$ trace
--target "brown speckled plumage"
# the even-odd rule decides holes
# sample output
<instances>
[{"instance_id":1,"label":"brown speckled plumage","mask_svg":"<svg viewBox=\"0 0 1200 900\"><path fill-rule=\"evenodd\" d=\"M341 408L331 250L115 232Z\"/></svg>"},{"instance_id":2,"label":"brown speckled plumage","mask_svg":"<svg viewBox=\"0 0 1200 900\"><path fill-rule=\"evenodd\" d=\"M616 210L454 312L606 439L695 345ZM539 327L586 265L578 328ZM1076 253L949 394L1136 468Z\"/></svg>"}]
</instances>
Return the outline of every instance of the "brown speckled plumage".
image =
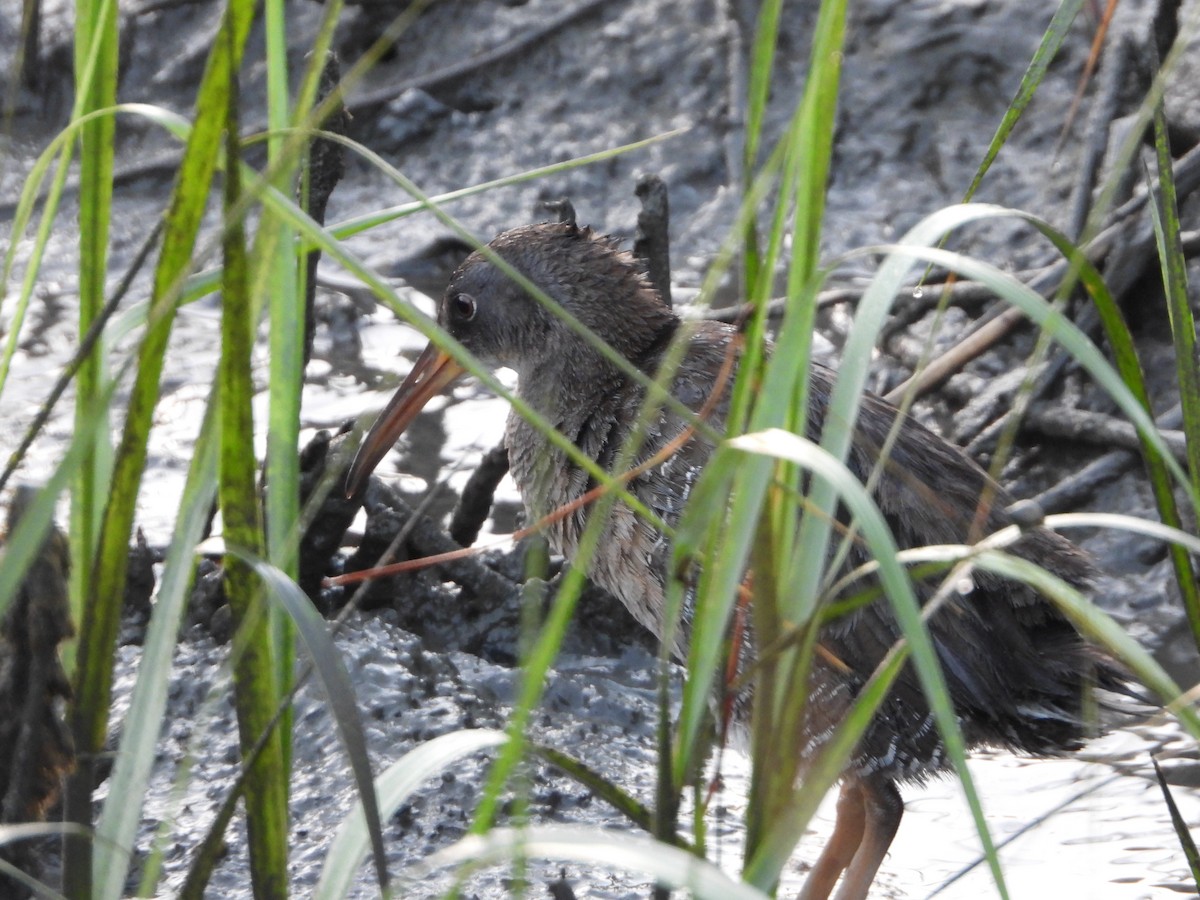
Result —
<instances>
[{"instance_id":1,"label":"brown speckled plumage","mask_svg":"<svg viewBox=\"0 0 1200 900\"><path fill-rule=\"evenodd\" d=\"M1061 614L1029 589L977 572L972 590L954 598L930 621L930 629L967 742L1041 755L1075 747L1081 736L1081 694L1099 667L1093 654ZM519 395L602 467L610 467L638 417L645 392L479 253L471 255L454 276L439 309L439 323L483 361L517 370ZM656 296L633 259L610 240L568 223L526 226L502 234L489 246L643 372L653 376L680 327L692 328L682 363L672 378L672 394L698 412L714 389L737 332L715 321L686 326ZM864 897L904 809L895 783L925 778L946 768L944 749L912 666L904 668L845 771L837 828L801 896L814 900L827 896L843 869L841 900ZM1009 496L960 450L906 417L874 494L901 548L967 541L981 496L994 492L981 533L1008 525ZM862 683L901 634L885 600L868 605L826 626L820 641L851 673L820 662L813 671L806 738L798 752L811 756L851 704ZM618 503L590 565L589 576L620 598L640 622L660 636L669 544L658 530ZM506 426L511 470L533 519L577 499L593 486L588 475L515 412ZM630 490L667 523L675 524L714 446L698 435L662 464L633 480ZM433 389L447 383L456 372L430 349L425 369L443 365L435 385L418 398L400 399L434 383L425 375L411 377L376 425L351 473L351 487L359 486ZM1013 550L1071 583L1086 583L1089 563L1071 543L1047 530L1032 530ZM898 413L884 401L866 396L848 465L864 482ZM638 458L649 458L686 427L683 417L664 409L649 425ZM589 513L586 507L552 525L547 536L556 551L572 558ZM832 383L832 372L814 363L808 430L818 438ZM728 409L724 400L717 402L708 421L720 431ZM850 568L867 560L857 545L846 564ZM1116 677L1100 664L1100 681Z\"/></svg>"}]
</instances>

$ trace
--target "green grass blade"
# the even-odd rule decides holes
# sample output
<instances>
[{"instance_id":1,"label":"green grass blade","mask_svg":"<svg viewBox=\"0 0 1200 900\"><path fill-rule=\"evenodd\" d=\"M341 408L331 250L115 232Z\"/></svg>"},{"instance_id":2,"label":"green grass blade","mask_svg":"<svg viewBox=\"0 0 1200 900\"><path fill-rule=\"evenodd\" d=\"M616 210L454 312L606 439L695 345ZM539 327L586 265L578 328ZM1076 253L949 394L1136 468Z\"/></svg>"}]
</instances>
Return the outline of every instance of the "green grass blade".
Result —
<instances>
[{"instance_id":1,"label":"green grass blade","mask_svg":"<svg viewBox=\"0 0 1200 900\"><path fill-rule=\"evenodd\" d=\"M1188 437L1187 457L1192 484L1200 484L1200 439L1200 405L1200 365L1197 361L1196 323L1188 299L1187 260L1182 247L1180 220L1165 118L1160 104L1155 120L1155 134L1158 168L1159 202L1150 206L1159 247L1159 253L1176 356L1176 375L1181 394L1184 429Z\"/></svg>"},{"instance_id":2,"label":"green grass blade","mask_svg":"<svg viewBox=\"0 0 1200 900\"><path fill-rule=\"evenodd\" d=\"M431 197L352 217L329 226L329 232L341 241L359 233L397 219L443 206L449 203L501 187L558 174L582 166L604 161L682 136L691 129L679 128L613 148L608 148L570 160L552 164ZM338 136L321 135L332 139Z\"/></svg>"},{"instance_id":3,"label":"green grass blade","mask_svg":"<svg viewBox=\"0 0 1200 900\"><path fill-rule=\"evenodd\" d=\"M194 573L195 548L203 535L216 493L217 450L216 431L212 424L216 407L210 403L195 444L172 538L164 563L151 618L148 624L137 675L108 792L96 829L98 839L95 850L95 897L115 900L123 896L137 832L143 813L143 803L157 751L157 737L161 733L170 682L167 676Z\"/></svg>"},{"instance_id":4,"label":"green grass blade","mask_svg":"<svg viewBox=\"0 0 1200 900\"><path fill-rule=\"evenodd\" d=\"M0 391L5 383L26 307L29 301L67 177L75 137L82 131L92 127L103 128L95 112L89 113L89 104L97 103L109 93L107 82L115 78L115 58L107 54L116 50L108 42L110 33L115 27L116 3L93 0L80 10L76 38L75 80L77 88L71 111L71 122L65 131L69 139L62 132L38 159L23 186L4 259L3 273L0 279L0 308L4 301L20 238L26 228L51 159L58 155L59 165L46 200L38 233L22 285L21 301L18 312L8 324L9 337L0 367ZM93 141L87 149L101 158L110 151ZM98 174L104 167L88 169L85 162L85 174ZM80 235L81 249L86 249L87 235ZM93 178L93 182L103 191L102 178ZM101 230L108 228L105 220Z\"/></svg>"},{"instance_id":5,"label":"green grass blade","mask_svg":"<svg viewBox=\"0 0 1200 900\"><path fill-rule=\"evenodd\" d=\"M805 153L799 158L802 165L796 184L796 210L792 240L793 251L791 279L798 284L808 284L816 273L829 172L832 156L837 103L844 46L847 6L846 0L826 0L822 3L815 30L812 57L808 70L799 124L800 131L805 137Z\"/></svg>"},{"instance_id":6,"label":"green grass blade","mask_svg":"<svg viewBox=\"0 0 1200 900\"><path fill-rule=\"evenodd\" d=\"M327 624L298 585L281 570L242 548L230 544L226 551L252 570L266 587L268 599L283 609L293 622L305 648L315 667L340 736L346 749L371 838L380 886L386 886L387 878L379 806L374 790L365 736L350 677L328 632Z\"/></svg>"},{"instance_id":7,"label":"green grass blade","mask_svg":"<svg viewBox=\"0 0 1200 900\"><path fill-rule=\"evenodd\" d=\"M484 835L473 835L433 855L413 873L413 888L428 872L446 866L465 866L472 869L520 858L536 857L598 865L618 870L643 872L657 883L671 888L689 891L690 896L704 900L765 900L768 895L746 884L735 881L711 863L674 846L646 837L592 827L552 825L520 829L496 828Z\"/></svg>"},{"instance_id":8,"label":"green grass blade","mask_svg":"<svg viewBox=\"0 0 1200 900\"><path fill-rule=\"evenodd\" d=\"M755 429L778 426L804 434L807 419L809 358L815 310L815 280L831 158L844 45L847 5L839 0L822 2L816 26L804 95L789 139L799 146L789 156L800 166L795 178L792 254L788 273L789 307L781 324L781 343L796 347L796 352L774 354L767 365L762 395L755 407L751 427ZM804 534L812 521L823 519L819 502L816 514L800 518L794 495L786 490L773 492L773 514L760 522L759 556L772 556L774 565L756 565L760 628L780 619L803 623L810 618L816 595L816 580L796 592L792 561L799 561L794 552L796 533ZM792 721L803 714L803 703L790 696L777 679L800 663L795 650L788 650L762 673L763 694L758 701L767 712L758 722L777 722L781 733L789 733ZM762 733L755 742L756 777L776 781L775 768L766 762L772 740ZM783 485L799 485L800 471L781 465L778 475ZM755 789L778 797L781 792L766 782ZM754 846L761 830L752 818L750 846ZM780 784L790 780L787 770L777 774ZM824 554L804 557L805 560L824 559ZM814 574L823 567L809 565Z\"/></svg>"},{"instance_id":9,"label":"green grass blade","mask_svg":"<svg viewBox=\"0 0 1200 900\"><path fill-rule=\"evenodd\" d=\"M1032 59L1023 76L1014 98L1010 103L976 173L963 197L963 203L969 202L977 191L988 170L1033 98L1050 65L1057 55L1084 0L1063 0L1054 15Z\"/></svg>"},{"instance_id":10,"label":"green grass blade","mask_svg":"<svg viewBox=\"0 0 1200 900\"><path fill-rule=\"evenodd\" d=\"M696 593L696 607L687 665L689 676L684 683L682 705L677 726L679 738L673 768L677 790L682 789L684 775L692 770L699 751L698 739L714 689L723 652L727 623L749 560L765 489L774 469L771 461L754 457L738 460L740 455L724 446L718 448L694 489L688 509L705 510L729 508L728 516L684 515L673 548L672 573L688 572L695 560L704 560ZM674 576L668 584L668 609L676 610L683 601L683 592L690 587ZM707 552L719 546L720 552Z\"/></svg>"},{"instance_id":11,"label":"green grass blade","mask_svg":"<svg viewBox=\"0 0 1200 900\"><path fill-rule=\"evenodd\" d=\"M750 183L758 166L758 158L770 95L771 76L777 42L782 3L777 0L769 0L760 7L756 23L754 40L750 53L742 157L741 186ZM738 223L739 235L743 258L742 285L752 289L765 279L769 281L773 273L771 263L761 258L759 238L755 218L749 216Z\"/></svg>"},{"instance_id":12,"label":"green grass blade","mask_svg":"<svg viewBox=\"0 0 1200 900\"><path fill-rule=\"evenodd\" d=\"M1150 203L1175 354L1176 382L1179 390L1189 475L1194 493L1200 494L1200 361L1197 357L1196 326L1189 299L1187 261L1183 251L1178 205L1164 111L1161 98L1155 108L1154 127L1159 192L1150 195L1158 200ZM1195 644L1200 648L1200 592L1191 558L1175 543L1170 548L1174 570ZM1172 493L1156 483L1156 492L1163 521L1171 525L1181 524Z\"/></svg>"},{"instance_id":13,"label":"green grass blade","mask_svg":"<svg viewBox=\"0 0 1200 900\"><path fill-rule=\"evenodd\" d=\"M776 165L783 165L781 189L757 277L749 261L752 300L762 308L771 292L777 260L781 253L789 205L792 210L792 251L788 289L792 300L781 328L780 343L790 351L766 358L765 324L760 313L747 334L748 349L739 374L730 425L736 429L746 407L753 404L752 426L779 425L795 427L807 407L808 351L814 307L805 297L814 281L835 122L847 6L835 0L820 5L804 94L785 135L761 173L766 177ZM793 504L786 510L765 502L773 465L745 466L731 478L724 471L719 451L697 487L701 494L711 490L726 499L715 505L690 505L691 509L728 508L728 525L696 521L697 533L683 538L682 551L705 558L698 587L689 668L674 768L677 789L702 745L697 743L706 708L725 650L726 630L752 547L755 547L755 626L770 628L776 584L786 579L785 567L770 565L762 556L768 549L790 545L798 520ZM777 792L768 782L792 783L788 773L763 765L769 738L760 734L755 741L756 753L748 817L747 853L753 853L771 815L770 805L755 800ZM749 102L751 111L764 104L778 10L767 9L762 13ZM756 679L756 708L775 709L786 692L775 690L774 665ZM679 603L685 586L669 585L671 603ZM778 478L797 480L798 473L776 473ZM761 720L779 721L777 714ZM768 554L783 560L783 552ZM693 526L685 516L684 529Z\"/></svg>"},{"instance_id":14,"label":"green grass blade","mask_svg":"<svg viewBox=\"0 0 1200 900\"><path fill-rule=\"evenodd\" d=\"M771 823L772 828L762 843L762 856L754 862L765 871L782 870L789 860L828 791L843 773L846 760L850 757L908 658L907 646L903 651L890 655L858 694L853 707L810 766L805 769L802 783L787 792L787 801ZM748 869L745 877L752 879Z\"/></svg>"},{"instance_id":15,"label":"green grass blade","mask_svg":"<svg viewBox=\"0 0 1200 900\"><path fill-rule=\"evenodd\" d=\"M932 642L921 618L921 611L909 576L896 559L897 549L888 526L866 489L838 458L804 438L776 429L732 439L729 446L741 451L783 459L812 473L815 481L828 485L851 512L880 568L879 576L902 632L911 649L912 660L941 733L947 756L952 760L980 830L980 838L992 864L993 875L1002 895L1006 895L993 844L984 822L980 801L965 762L966 748ZM800 835L786 826L786 819L769 830L747 864L744 874L748 882L764 889L774 886Z\"/></svg>"},{"instance_id":16,"label":"green grass blade","mask_svg":"<svg viewBox=\"0 0 1200 900\"><path fill-rule=\"evenodd\" d=\"M236 210L242 202L236 71L231 54L225 135L227 163L224 182L223 277L220 356L217 374L219 449L218 493L227 545L245 548L250 554L261 555L264 541L256 482L257 463L251 441L254 434L252 360L257 321L250 292L250 275L244 223ZM248 760L262 735L269 733L265 747L250 763L251 773L244 790L252 883L257 897L283 897L287 895L288 799L288 770L282 728L275 727L274 714L282 696L276 665L278 650L273 641L268 617L261 615L260 585L251 568L235 555L225 559L225 590L238 632L234 656L235 696L242 756ZM231 40L228 30L217 40Z\"/></svg>"},{"instance_id":17,"label":"green grass blade","mask_svg":"<svg viewBox=\"0 0 1200 900\"><path fill-rule=\"evenodd\" d=\"M429 779L447 770L461 759L504 744L508 739L506 733L494 730L480 729L455 731L424 742L393 763L375 780L374 788L379 804L378 815L387 820ZM349 894L354 875L373 842L367 826L361 799L339 827L329 847L317 885L313 893L313 900L339 900Z\"/></svg>"},{"instance_id":18,"label":"green grass blade","mask_svg":"<svg viewBox=\"0 0 1200 900\"><path fill-rule=\"evenodd\" d=\"M778 39L779 24L782 7L782 0L768 0L760 6L749 66L749 78L747 86L745 135L742 178L749 182L758 165L758 154L763 132L770 90L776 44Z\"/></svg>"},{"instance_id":19,"label":"green grass blade","mask_svg":"<svg viewBox=\"0 0 1200 900\"><path fill-rule=\"evenodd\" d=\"M105 115L87 121L80 129L79 210L79 335L84 335L105 305L109 228L111 209L115 127L114 117ZM115 105L118 70L118 26L115 0L84 0L76 5L75 64L79 87L76 110L83 114ZM78 616L83 606L88 565L95 551L112 463L106 418L95 425L101 429L72 489L70 540L72 558L81 562L71 572L72 613ZM76 432L91 415L91 408L102 391L107 376L102 345L83 361L76 376Z\"/></svg>"},{"instance_id":20,"label":"green grass blade","mask_svg":"<svg viewBox=\"0 0 1200 900\"><path fill-rule=\"evenodd\" d=\"M131 391L126 420L115 461L94 570L80 624L81 639L74 683L73 730L81 762L78 770L68 783L65 802L67 819L84 824L91 823L91 794L97 753L103 745L107 723L116 635L127 570L128 547L148 443L148 435L158 396L163 360L174 314L176 293L188 268L220 148L220 140L225 120L225 100L231 89L230 74L237 66L253 16L252 3L244 2L228 6L201 84L195 123L180 166L169 207L146 333L138 352L138 368ZM66 843L65 862L67 893L81 900L92 897L90 847L76 840Z\"/></svg>"},{"instance_id":21,"label":"green grass blade","mask_svg":"<svg viewBox=\"0 0 1200 900\"><path fill-rule=\"evenodd\" d=\"M65 141L57 146L58 165L48 193L30 257L22 281L19 299L10 321L5 325L8 332L3 355L0 359L0 392L6 384L12 360L18 348L25 318L33 293L42 259L48 244L55 216L67 179L73 146ZM19 245L19 238L27 226L32 215L36 192L35 184L46 176L52 157L48 150L37 162L25 183L11 230L9 245L5 256L3 279L0 283L0 308L7 293L7 286Z\"/></svg>"},{"instance_id":22,"label":"green grass blade","mask_svg":"<svg viewBox=\"0 0 1200 900\"><path fill-rule=\"evenodd\" d=\"M1200 890L1200 853L1191 835L1188 823L1179 810L1157 759L1151 756L1155 774L1181 848L1187 861L1194 885Z\"/></svg>"},{"instance_id":23,"label":"green grass blade","mask_svg":"<svg viewBox=\"0 0 1200 900\"><path fill-rule=\"evenodd\" d=\"M474 817L470 833L483 834L492 827L502 800L502 794L525 752L530 722L544 690L548 672L564 639L586 579L585 570L597 543L603 522L611 508L614 496L608 493L596 504L580 542L577 557L558 585L551 609L529 651L521 661L519 689L507 732L508 740L490 772Z\"/></svg>"},{"instance_id":24,"label":"green grass blade","mask_svg":"<svg viewBox=\"0 0 1200 900\"><path fill-rule=\"evenodd\" d=\"M530 752L558 769L630 819L632 823L646 831L652 831L655 825L653 814L647 807L630 794L606 780L604 776L567 754L550 746L530 743Z\"/></svg>"},{"instance_id":25,"label":"green grass blade","mask_svg":"<svg viewBox=\"0 0 1200 900\"><path fill-rule=\"evenodd\" d=\"M269 210L263 210L255 238L251 307L256 311L265 304L269 310L269 356L267 449L265 467L266 556L293 578L298 577L299 459L300 403L304 368L303 351L306 322L303 287L299 282L294 231ZM282 130L291 123L286 15L283 0L267 0L263 7L266 44L268 143L268 182L284 194L294 192L301 151L291 146ZM273 608L269 613L269 639L273 654L277 692L282 698L291 688L295 660L293 636L286 617ZM278 729L285 771L291 756L292 721L289 706Z\"/></svg>"}]
</instances>

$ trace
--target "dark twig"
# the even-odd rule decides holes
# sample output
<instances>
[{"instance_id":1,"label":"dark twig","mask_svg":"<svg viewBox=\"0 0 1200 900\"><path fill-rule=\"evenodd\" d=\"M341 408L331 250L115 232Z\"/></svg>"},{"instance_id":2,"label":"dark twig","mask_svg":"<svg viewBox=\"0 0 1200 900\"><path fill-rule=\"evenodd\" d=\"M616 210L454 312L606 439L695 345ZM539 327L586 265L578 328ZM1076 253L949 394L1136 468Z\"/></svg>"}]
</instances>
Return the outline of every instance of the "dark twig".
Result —
<instances>
[{"instance_id":1,"label":"dark twig","mask_svg":"<svg viewBox=\"0 0 1200 900\"><path fill-rule=\"evenodd\" d=\"M1096 490L1120 476L1139 459L1139 454L1133 451L1121 449L1107 453L1090 463L1082 469L1035 497L1034 501L1048 514L1078 507L1094 494ZM1181 409L1178 404L1156 419L1156 423L1161 429L1178 428L1182 421Z\"/></svg>"},{"instance_id":2,"label":"dark twig","mask_svg":"<svg viewBox=\"0 0 1200 900\"><path fill-rule=\"evenodd\" d=\"M644 174L637 180L636 191L642 207L637 218L637 228L632 255L644 261L651 284L668 307L672 306L670 271L669 232L669 207L667 186L657 175Z\"/></svg>"},{"instance_id":3,"label":"dark twig","mask_svg":"<svg viewBox=\"0 0 1200 900\"><path fill-rule=\"evenodd\" d=\"M332 471L334 480L344 478L344 436L335 438L322 429L300 450L300 499L305 512L299 555L299 585L323 613L328 612L322 604L321 583L331 558L342 545L343 536L354 520L359 507L357 502L345 498L342 491L329 489Z\"/></svg>"},{"instance_id":4,"label":"dark twig","mask_svg":"<svg viewBox=\"0 0 1200 900\"><path fill-rule=\"evenodd\" d=\"M448 531L452 540L465 547L471 546L477 538L480 530L492 507L495 490L509 468L509 458L506 446L503 441L485 454L470 477L452 514Z\"/></svg>"},{"instance_id":5,"label":"dark twig","mask_svg":"<svg viewBox=\"0 0 1200 900\"><path fill-rule=\"evenodd\" d=\"M1124 39L1119 41L1105 59L1106 64L1101 74L1101 82L1089 122L1088 134L1078 166L1078 173L1070 203L1070 215L1064 232L1077 240L1083 235L1092 206L1093 195L1099 171L1108 149L1112 125L1117 116L1118 106L1128 76L1133 50L1128 41Z\"/></svg>"},{"instance_id":6,"label":"dark twig","mask_svg":"<svg viewBox=\"0 0 1200 900\"><path fill-rule=\"evenodd\" d=\"M977 459L990 455L996 450L1015 416L1023 416L1031 403L1039 385L1049 382L1048 373L1053 372L1059 360L1056 356L1040 363L1030 377L1020 370L1014 370L988 382L987 389L968 403L978 413L967 420L968 427L958 429L957 439L965 444L964 449L967 454ZM962 417L956 415L956 427ZM1000 389L992 390L993 385Z\"/></svg>"},{"instance_id":7,"label":"dark twig","mask_svg":"<svg viewBox=\"0 0 1200 900\"><path fill-rule=\"evenodd\" d=\"M912 370L923 364L927 350L926 339L911 335L897 335L891 340L886 348L887 353L902 367ZM982 379L970 373L961 371L939 386L939 395L958 406L963 406L967 404L980 393Z\"/></svg>"},{"instance_id":8,"label":"dark twig","mask_svg":"<svg viewBox=\"0 0 1200 900\"><path fill-rule=\"evenodd\" d=\"M343 144L318 137L309 145L307 167L300 189L301 201L310 217L319 225L324 225L328 200L345 171L345 149ZM304 365L310 362L315 332L314 302L317 285L317 272L321 251L315 247L306 256ZM321 74L315 100L318 106L336 91L341 77L340 66L336 55L330 51L327 55ZM345 137L349 124L349 117L344 107L338 105L322 124L325 130Z\"/></svg>"},{"instance_id":9,"label":"dark twig","mask_svg":"<svg viewBox=\"0 0 1200 900\"><path fill-rule=\"evenodd\" d=\"M968 309L974 308L987 301L995 298L994 292L982 283L961 281L948 285L935 284L922 286L922 293L937 296L941 290L950 290L951 304ZM700 310L688 308L683 311L684 318L700 318L734 324L745 321L754 310L751 304L740 304L735 306ZM821 291L817 295L817 307L822 309L845 303L856 303L861 297L866 287L845 287ZM767 305L767 314L771 319L783 315L789 299L782 297L770 300ZM922 304L922 313L937 303L935 299L926 304ZM911 287L902 288L902 292L910 292L915 288Z\"/></svg>"},{"instance_id":10,"label":"dark twig","mask_svg":"<svg viewBox=\"0 0 1200 900\"><path fill-rule=\"evenodd\" d=\"M0 493L2 491L47 422L55 406L102 335L105 327L129 290L136 275L144 264L162 232L163 224L161 218L142 244L129 268L123 276L113 295L93 320L72 358L58 378L48 397L39 410L17 449L12 453L0 478Z\"/></svg>"},{"instance_id":11,"label":"dark twig","mask_svg":"<svg viewBox=\"0 0 1200 900\"><path fill-rule=\"evenodd\" d=\"M40 57L40 44L42 9L42 0L23 0L20 24L21 48L18 57L19 79L20 85L31 91L36 91L40 85L40 77L42 73L42 63Z\"/></svg>"},{"instance_id":12,"label":"dark twig","mask_svg":"<svg viewBox=\"0 0 1200 900\"><path fill-rule=\"evenodd\" d=\"M718 0L715 4L719 24L716 28L720 35L726 67L726 81L723 101L724 109L718 112L718 118L724 120L725 126L723 146L727 183L739 190L743 189L746 164L745 155L745 112L742 104L747 96L747 35L753 31L753 24L744 22L739 15L736 0Z\"/></svg>"},{"instance_id":13,"label":"dark twig","mask_svg":"<svg viewBox=\"0 0 1200 900\"><path fill-rule=\"evenodd\" d=\"M566 195L558 199L542 201L539 206L554 214L557 222L571 225L574 228L577 224L577 214L572 202Z\"/></svg>"},{"instance_id":14,"label":"dark twig","mask_svg":"<svg viewBox=\"0 0 1200 900\"><path fill-rule=\"evenodd\" d=\"M892 403L909 391L916 397L928 392L972 359L980 355L1025 319L1015 308L998 307L964 339L965 349L952 348L887 395ZM1138 215L1144 210L1148 197L1157 191L1153 188L1139 194L1121 206L1111 217L1112 223L1084 247L1084 255L1094 265L1098 265L1117 250L1141 260L1149 258L1154 246L1153 226L1147 217ZM1176 162L1174 167L1177 195L1180 201L1200 187L1200 147L1196 147ZM1048 268L1028 286L1046 297L1052 296L1070 272L1071 262L1064 258ZM1106 269L1109 286L1116 297L1132 284L1130 271L1139 267L1117 265L1110 259Z\"/></svg>"},{"instance_id":15,"label":"dark twig","mask_svg":"<svg viewBox=\"0 0 1200 900\"><path fill-rule=\"evenodd\" d=\"M1114 446L1136 451L1141 447L1136 428L1128 421L1112 416L1097 412L1040 403L1030 408L1022 422L1023 429L1048 437L1065 439L1104 446ZM1168 447L1177 460L1186 463L1186 438L1180 430L1160 429L1161 434Z\"/></svg>"},{"instance_id":16,"label":"dark twig","mask_svg":"<svg viewBox=\"0 0 1200 900\"><path fill-rule=\"evenodd\" d=\"M567 875L565 867L560 870L560 876L557 880L547 883L546 887L552 899L553 900L576 900L576 896L570 884L567 879Z\"/></svg>"}]
</instances>

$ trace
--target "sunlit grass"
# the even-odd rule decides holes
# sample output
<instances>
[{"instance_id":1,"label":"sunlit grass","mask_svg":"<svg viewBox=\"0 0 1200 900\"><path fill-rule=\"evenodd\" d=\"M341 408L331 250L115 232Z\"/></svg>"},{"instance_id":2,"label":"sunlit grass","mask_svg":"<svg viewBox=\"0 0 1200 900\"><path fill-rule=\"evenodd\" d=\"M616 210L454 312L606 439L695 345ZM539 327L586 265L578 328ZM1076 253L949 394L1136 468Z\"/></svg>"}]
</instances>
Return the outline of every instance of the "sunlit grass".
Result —
<instances>
[{"instance_id":1,"label":"sunlit grass","mask_svg":"<svg viewBox=\"0 0 1200 900\"><path fill-rule=\"evenodd\" d=\"M547 673L557 656L608 507L631 498L589 459L596 481L609 484L543 629L523 659L523 681L507 732L456 732L417 748L372 780L350 680L319 619L294 583L301 514L296 459L303 366L304 253L315 247L337 261L419 330L453 350L487 385L504 389L427 319L418 316L342 242L401 216L429 212L466 235L445 207L472 193L597 162L664 136L431 198L376 155L342 136L328 135L408 192L411 200L322 228L296 199L305 148L332 102L315 91L339 5L331 2L297 98L288 96L285 5L267 3L268 166L259 173L242 164L236 80L254 3L230 0L192 114L184 118L141 104L117 107L115 3L80 3L75 44L79 92L68 127L35 164L13 222L2 285L14 277L18 238L37 223L0 366L0 392L4 392L74 152L80 161L79 336L85 334L105 306L114 135L126 113L173 131L184 147L154 268L152 294L111 327L139 336L135 354L119 357L103 339L78 367L74 439L0 561L0 615L5 611L64 491L71 495L72 597L82 637L70 654L77 698L71 711L81 765L69 788L65 893L78 898L123 896L166 709L167 674L209 509L219 499L230 554L228 591L241 627L233 648L242 749L254 774L246 790L252 876L258 890L282 894L287 882L290 719L286 712L294 665L294 631L318 671L358 783L360 802L331 842L318 896L344 896L365 854L374 849L378 882L385 883L381 823L420 783L482 748L498 753L468 840L431 859L430 865L478 864L531 855L610 864L715 897L759 897L772 890L823 795L834 782L907 653L920 673L989 851L985 820L962 762L964 748L905 567L934 556L896 550L866 491L842 467L878 334L909 273L933 262L989 285L1081 365L1137 427L1165 522L1175 526L1200 506L1200 383L1179 225L1161 117L1154 209L1190 452L1186 470L1173 460L1153 423L1132 337L1098 274L1075 245L1028 215L977 204L932 212L900 241L881 265L858 307L820 448L802 439L816 294L829 274L818 254L836 115L846 4L825 0L815 33L809 79L786 133L772 146L764 127L781 3L764 3L752 55L742 209L709 279L703 301L726 269L735 268L758 312L751 318L731 415L735 439L719 450L676 537L678 560L703 560L697 583L671 585L674 608L696 587L689 669L677 722L664 732L652 839L553 826L517 830L496 828L497 810L520 763L536 751L527 739ZM91 821L97 755L107 734L116 636L130 539L174 316L179 306L218 288L223 296L220 369L197 438L108 792L98 820ZM779 752L804 712L804 690L828 572L805 561L827 558L838 503L846 503L877 558L880 580L907 638L801 784L798 755ZM748 566L755 570L754 617L810 633L767 659L757 675L745 871L728 874L687 854L705 845L701 813L690 824L678 821L689 780L711 749L709 703L720 681L729 625ZM1101 312L1114 365L1059 311L995 267L939 247L956 228L1020 214L1077 266L1075 274ZM1168 704L1179 690L1150 657L1078 592L999 550L963 547L940 553L947 565L976 566L1036 585L1085 633L1118 657ZM1081 3L1061 6L966 196L970 196L1034 94ZM250 420L249 348L265 315L271 354L269 423ZM1194 631L1200 636L1200 608L1191 565L1194 537L1165 529ZM776 336L789 352L770 355L765 305L780 266L786 266L789 303ZM216 239L201 236L200 222L219 185L225 192L225 221ZM255 425L269 429L264 516L260 465L245 448ZM210 857L197 862L188 890L202 893ZM1094 517L1048 524L1138 528ZM129 401L114 408L117 379L132 375ZM646 388L654 403L665 403L666 372ZM1141 112L1150 122L1159 104L1160 75ZM1200 735L1194 713L1178 710L1186 728ZM625 807L641 827L650 824L632 800ZM633 446L621 453L615 469L633 464ZM223 247L221 267L211 266L215 246ZM988 853L1001 892L1002 869ZM219 847L223 821L209 837ZM370 57L347 75L361 77Z\"/></svg>"}]
</instances>

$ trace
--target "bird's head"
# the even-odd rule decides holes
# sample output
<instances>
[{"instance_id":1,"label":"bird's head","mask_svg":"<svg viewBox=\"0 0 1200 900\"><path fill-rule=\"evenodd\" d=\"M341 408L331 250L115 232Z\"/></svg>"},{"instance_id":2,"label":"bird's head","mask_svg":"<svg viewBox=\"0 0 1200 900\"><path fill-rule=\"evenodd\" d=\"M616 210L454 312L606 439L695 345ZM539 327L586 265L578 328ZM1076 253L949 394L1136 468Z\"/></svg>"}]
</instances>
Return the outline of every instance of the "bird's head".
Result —
<instances>
[{"instance_id":1,"label":"bird's head","mask_svg":"<svg viewBox=\"0 0 1200 900\"><path fill-rule=\"evenodd\" d=\"M669 338L679 321L650 285L637 261L609 238L567 222L528 225L505 232L490 243L487 248L559 306L636 365ZM569 358L584 367L586 358L600 358L574 329L486 253L474 252L456 271L438 307L438 324L487 366L514 368L522 378L555 359ZM350 470L346 491L352 496L365 485L367 477L426 403L461 375L465 370L448 354L431 342L367 435Z\"/></svg>"},{"instance_id":2,"label":"bird's head","mask_svg":"<svg viewBox=\"0 0 1200 900\"><path fill-rule=\"evenodd\" d=\"M455 273L439 306L438 323L483 362L493 367L507 366L520 372L535 367L545 355L572 352L588 345L553 311L556 304L633 362L677 320L650 285L637 261L612 239L576 225L556 222L525 226L505 232L488 245L488 249L552 300L548 307L485 252L474 252Z\"/></svg>"}]
</instances>

